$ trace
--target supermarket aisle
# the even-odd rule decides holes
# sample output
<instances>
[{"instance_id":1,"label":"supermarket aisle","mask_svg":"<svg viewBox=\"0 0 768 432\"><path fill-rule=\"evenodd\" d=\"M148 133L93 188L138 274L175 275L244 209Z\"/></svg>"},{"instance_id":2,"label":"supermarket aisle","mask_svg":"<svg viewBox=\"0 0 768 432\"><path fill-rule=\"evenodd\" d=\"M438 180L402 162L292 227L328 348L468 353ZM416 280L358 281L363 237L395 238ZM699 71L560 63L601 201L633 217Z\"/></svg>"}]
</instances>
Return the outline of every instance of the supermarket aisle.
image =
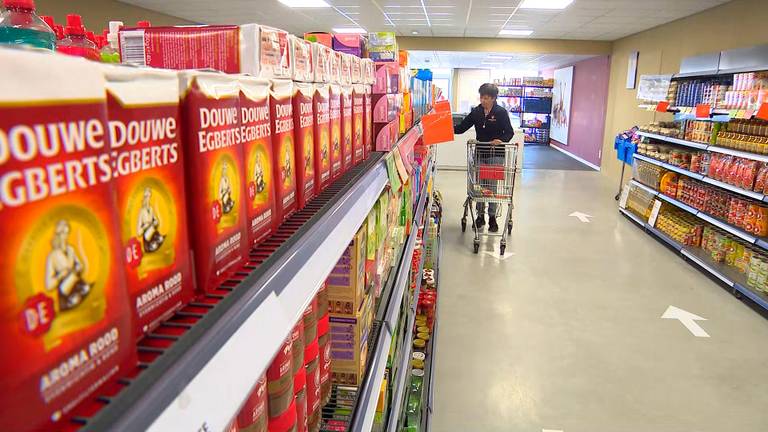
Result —
<instances>
[{"instance_id":1,"label":"supermarket aisle","mask_svg":"<svg viewBox=\"0 0 768 432\"><path fill-rule=\"evenodd\" d=\"M537 432L547 429L569 432L719 432L729 430L744 432L768 431L768 396L761 383L768 381L768 321L618 214L613 198L615 182L591 171L526 170L516 193L515 229L507 252L515 254L502 262L489 254L472 255L471 233L461 234L459 226L465 181L463 173L439 172L437 188L443 192L445 209L436 374L434 431ZM696 338L677 321L659 318L671 304L709 319L700 323L711 338ZM576 210L594 216L589 224L568 215Z\"/></svg>"}]
</instances>

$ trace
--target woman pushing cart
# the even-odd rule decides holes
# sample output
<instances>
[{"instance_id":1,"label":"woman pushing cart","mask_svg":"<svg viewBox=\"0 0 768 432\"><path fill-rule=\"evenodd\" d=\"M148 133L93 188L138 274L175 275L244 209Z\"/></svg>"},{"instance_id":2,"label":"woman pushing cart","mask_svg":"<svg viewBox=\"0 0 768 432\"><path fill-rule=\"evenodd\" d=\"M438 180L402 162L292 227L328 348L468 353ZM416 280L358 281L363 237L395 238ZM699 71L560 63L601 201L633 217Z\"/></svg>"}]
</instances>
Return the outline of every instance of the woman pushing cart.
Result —
<instances>
[{"instance_id":1,"label":"woman pushing cart","mask_svg":"<svg viewBox=\"0 0 768 432\"><path fill-rule=\"evenodd\" d=\"M485 217L486 203L488 210L488 236L497 233L499 228L497 220L501 213L500 204L507 204L506 230L501 233L500 255L505 253L507 235L511 233L512 225L512 198L514 187L517 153L518 145L509 143L514 134L507 111L496 103L498 88L495 84L486 83L479 88L480 104L471 111L459 125L455 126L454 133L460 134L475 126L477 140L469 140L467 148L468 176L468 195L464 205L464 214L462 218L462 231L466 231L467 211L471 214L475 235L473 252L478 253L480 242L480 231L485 225ZM477 217L475 218L472 206L473 200L476 204Z\"/></svg>"}]
</instances>

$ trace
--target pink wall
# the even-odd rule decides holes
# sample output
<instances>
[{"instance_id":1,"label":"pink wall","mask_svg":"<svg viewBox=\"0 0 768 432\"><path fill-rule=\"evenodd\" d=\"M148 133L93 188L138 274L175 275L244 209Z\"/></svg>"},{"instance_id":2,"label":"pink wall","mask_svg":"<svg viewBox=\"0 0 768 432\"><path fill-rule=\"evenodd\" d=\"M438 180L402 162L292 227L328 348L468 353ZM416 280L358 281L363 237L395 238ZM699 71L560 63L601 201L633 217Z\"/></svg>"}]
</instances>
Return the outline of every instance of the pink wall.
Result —
<instances>
[{"instance_id":1,"label":"pink wall","mask_svg":"<svg viewBox=\"0 0 768 432\"><path fill-rule=\"evenodd\" d=\"M599 56L568 65L562 67L574 66L572 99L571 100L571 120L568 136L568 146L552 140L552 144L595 165L600 166L607 104L610 68L610 58L606 56ZM553 71L549 70L541 73L545 76L552 76Z\"/></svg>"}]
</instances>

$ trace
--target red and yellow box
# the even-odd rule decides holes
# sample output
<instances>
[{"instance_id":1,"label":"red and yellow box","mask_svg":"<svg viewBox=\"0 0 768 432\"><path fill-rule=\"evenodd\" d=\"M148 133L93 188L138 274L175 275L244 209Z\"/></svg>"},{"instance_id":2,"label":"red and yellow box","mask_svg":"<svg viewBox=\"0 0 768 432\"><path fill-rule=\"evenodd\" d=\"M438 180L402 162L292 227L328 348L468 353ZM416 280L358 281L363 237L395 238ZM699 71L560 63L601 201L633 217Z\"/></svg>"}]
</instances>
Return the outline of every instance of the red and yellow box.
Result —
<instances>
[{"instance_id":1,"label":"red and yellow box","mask_svg":"<svg viewBox=\"0 0 768 432\"><path fill-rule=\"evenodd\" d=\"M318 193L325 189L331 182L331 143L329 98L330 88L329 84L314 84L314 90L313 103L315 116L314 117L315 157L315 180Z\"/></svg>"},{"instance_id":2,"label":"red and yellow box","mask_svg":"<svg viewBox=\"0 0 768 432\"><path fill-rule=\"evenodd\" d=\"M331 175L332 179L337 179L344 171L342 136L342 130L341 103L342 99L341 94L341 87L336 84L329 84L329 108L330 110L329 117L331 148Z\"/></svg>"},{"instance_id":3,"label":"red and yellow box","mask_svg":"<svg viewBox=\"0 0 768 432\"><path fill-rule=\"evenodd\" d=\"M184 71L179 74L183 94L182 105L182 117L185 130L184 143L190 229L197 285L197 289L202 292L217 289L219 284L225 280L244 262L248 248L246 225L246 212L243 173L244 163L240 116L240 87L236 76L196 71Z\"/></svg>"},{"instance_id":4,"label":"red and yellow box","mask_svg":"<svg viewBox=\"0 0 768 432\"><path fill-rule=\"evenodd\" d=\"M272 86L270 102L271 123L272 127L273 161L275 188L275 223L276 227L297 210L297 182L294 139L293 92L293 83L289 80L272 80Z\"/></svg>"},{"instance_id":5,"label":"red and yellow box","mask_svg":"<svg viewBox=\"0 0 768 432\"><path fill-rule=\"evenodd\" d=\"M127 285L133 307L133 323L139 337L152 330L162 321L192 299L194 292L187 226L187 216L181 122L179 116L179 93L178 74L172 71L132 68L105 65L101 68L106 78L108 116L121 239Z\"/></svg>"},{"instance_id":6,"label":"red and yellow box","mask_svg":"<svg viewBox=\"0 0 768 432\"><path fill-rule=\"evenodd\" d=\"M367 159L369 154L374 151L373 132L372 94L371 87L370 85L364 85L364 110L363 133L363 141L364 159Z\"/></svg>"},{"instance_id":7,"label":"red and yellow box","mask_svg":"<svg viewBox=\"0 0 768 432\"><path fill-rule=\"evenodd\" d=\"M244 156L244 183L247 196L246 206L247 220L248 245L253 246L258 245L272 233L274 226L275 204L275 185L273 171L272 136L270 121L270 81L242 75L238 77L240 89L240 107L242 136Z\"/></svg>"},{"instance_id":8,"label":"red and yellow box","mask_svg":"<svg viewBox=\"0 0 768 432\"><path fill-rule=\"evenodd\" d=\"M353 129L352 137L353 155L353 164L356 164L360 162L364 159L364 128L365 114L364 110L365 98L365 86L361 84L354 84L353 89L352 101L353 107L352 113L353 119L352 123Z\"/></svg>"},{"instance_id":9,"label":"red and yellow box","mask_svg":"<svg viewBox=\"0 0 768 432\"><path fill-rule=\"evenodd\" d=\"M348 171L354 164L354 159L353 136L354 132L353 119L353 90L351 85L341 85L341 125L342 147L342 168L343 172Z\"/></svg>"},{"instance_id":10,"label":"red and yellow box","mask_svg":"<svg viewBox=\"0 0 768 432\"><path fill-rule=\"evenodd\" d=\"M298 209L302 209L316 194L315 167L314 104L314 84L294 82L293 99L294 131L295 154L296 162L297 203Z\"/></svg>"},{"instance_id":11,"label":"red and yellow box","mask_svg":"<svg viewBox=\"0 0 768 432\"><path fill-rule=\"evenodd\" d=\"M0 257L2 286L0 330L2 378L0 382L0 431L59 430L68 427L72 409L99 389L102 384L123 374L135 363L131 309L127 294L113 183L114 165L111 157L104 77L97 65L75 58L44 53L1 49L0 64L13 66L0 69L0 180L5 188L0 197L0 218L5 222L0 230L6 248Z\"/></svg>"}]
</instances>

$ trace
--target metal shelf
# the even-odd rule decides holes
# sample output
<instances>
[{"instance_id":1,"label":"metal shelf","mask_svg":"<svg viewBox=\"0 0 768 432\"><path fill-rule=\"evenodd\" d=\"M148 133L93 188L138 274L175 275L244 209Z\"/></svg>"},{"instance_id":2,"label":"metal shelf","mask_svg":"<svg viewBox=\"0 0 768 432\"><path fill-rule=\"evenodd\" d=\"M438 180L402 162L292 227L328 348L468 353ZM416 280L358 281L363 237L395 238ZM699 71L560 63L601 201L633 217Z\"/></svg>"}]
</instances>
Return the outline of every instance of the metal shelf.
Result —
<instances>
[{"instance_id":1,"label":"metal shelf","mask_svg":"<svg viewBox=\"0 0 768 432\"><path fill-rule=\"evenodd\" d=\"M636 134L642 136L658 140L680 145L703 150L706 150L709 146L708 144L695 142L666 136L642 131L637 131Z\"/></svg>"},{"instance_id":2,"label":"metal shelf","mask_svg":"<svg viewBox=\"0 0 768 432\"><path fill-rule=\"evenodd\" d=\"M439 300L435 305L435 314L432 332L430 337L429 354L425 375L425 382L423 386L427 389L426 394L426 404L422 403L423 410L422 419L422 426L421 430L427 432L431 431L431 417L433 413L434 401L434 369L436 357L436 352L439 317ZM437 244L437 258L435 266L435 278L437 290L440 289L440 263L442 255L442 243L440 229L440 225L438 225Z\"/></svg>"},{"instance_id":3,"label":"metal shelf","mask_svg":"<svg viewBox=\"0 0 768 432\"><path fill-rule=\"evenodd\" d=\"M681 209L692 214L697 217L747 242L768 250L768 242L764 239L759 238L727 223L713 217L686 204L679 201L643 184L633 178L630 182L633 185L641 188L660 199Z\"/></svg>"},{"instance_id":4,"label":"metal shelf","mask_svg":"<svg viewBox=\"0 0 768 432\"><path fill-rule=\"evenodd\" d=\"M716 278L732 289L733 294L738 293L745 296L763 309L768 310L768 295L754 290L747 285L745 275L733 268L723 264L713 262L710 257L706 252L699 248L684 246L670 238L660 231L643 222L633 214L623 209L619 209L620 212L638 225L651 235L665 243L681 255L686 258L689 263Z\"/></svg>"},{"instance_id":5,"label":"metal shelf","mask_svg":"<svg viewBox=\"0 0 768 432\"><path fill-rule=\"evenodd\" d=\"M699 180L703 180L704 176L700 174L692 172L670 164L636 153L633 154L635 158L664 168L668 170L676 172L695 179Z\"/></svg>"},{"instance_id":6,"label":"metal shelf","mask_svg":"<svg viewBox=\"0 0 768 432\"><path fill-rule=\"evenodd\" d=\"M388 298L382 297L383 313L377 311L377 317L381 317L381 328L376 345L372 352L364 380L361 385L357 402L350 426L351 431L366 431L371 430L375 415L379 392L381 388L393 337L399 317L400 310L408 280L415 243L418 233L418 227L424 214L424 209L428 202L427 186L434 170L434 161L430 161L413 220L414 225L408 238L405 242L397 267L390 272L390 278L392 282L391 294Z\"/></svg>"},{"instance_id":7,"label":"metal shelf","mask_svg":"<svg viewBox=\"0 0 768 432\"><path fill-rule=\"evenodd\" d=\"M369 159L356 166L307 207L318 208L300 227L258 266L245 268L252 269L243 279L233 281L230 292L162 354L92 417L80 420L86 431L119 430L223 430L246 398L252 386L267 367L272 358L319 288L323 278L317 276L329 273L376 202L388 181L386 166L382 153L373 153ZM325 195L327 202L321 202Z\"/></svg>"}]
</instances>

